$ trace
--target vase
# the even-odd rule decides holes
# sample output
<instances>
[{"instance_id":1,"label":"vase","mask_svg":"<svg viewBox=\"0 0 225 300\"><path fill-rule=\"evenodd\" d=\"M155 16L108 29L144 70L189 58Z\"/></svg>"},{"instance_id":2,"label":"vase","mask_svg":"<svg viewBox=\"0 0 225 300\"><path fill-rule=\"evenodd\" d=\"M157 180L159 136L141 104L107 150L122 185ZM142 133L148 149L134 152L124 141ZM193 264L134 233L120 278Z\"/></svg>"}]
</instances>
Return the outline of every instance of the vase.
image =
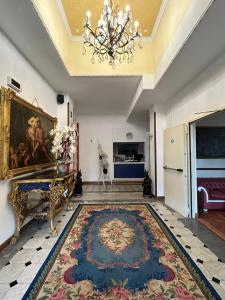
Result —
<instances>
[{"instance_id":1,"label":"vase","mask_svg":"<svg viewBox=\"0 0 225 300\"><path fill-rule=\"evenodd\" d=\"M59 175L67 173L66 172L66 166L64 162L60 163L58 163L57 166L57 174Z\"/></svg>"}]
</instances>

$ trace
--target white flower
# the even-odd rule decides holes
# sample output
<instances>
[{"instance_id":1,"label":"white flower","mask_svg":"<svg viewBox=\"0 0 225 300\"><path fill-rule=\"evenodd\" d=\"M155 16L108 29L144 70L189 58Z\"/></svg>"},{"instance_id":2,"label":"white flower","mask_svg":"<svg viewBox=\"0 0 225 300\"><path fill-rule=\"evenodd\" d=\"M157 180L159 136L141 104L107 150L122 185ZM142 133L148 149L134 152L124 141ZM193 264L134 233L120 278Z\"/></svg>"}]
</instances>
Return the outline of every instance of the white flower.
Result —
<instances>
[{"instance_id":1,"label":"white flower","mask_svg":"<svg viewBox=\"0 0 225 300\"><path fill-rule=\"evenodd\" d=\"M70 126L65 126L60 130L59 128L53 129L50 132L50 136L54 136L53 145L51 151L55 155L63 160L67 160L69 162L72 160L73 156L76 152L76 142L77 138L75 128L77 127L74 125Z\"/></svg>"},{"instance_id":2,"label":"white flower","mask_svg":"<svg viewBox=\"0 0 225 300\"><path fill-rule=\"evenodd\" d=\"M75 154L76 152L76 148L73 146L71 146L70 149L70 153Z\"/></svg>"}]
</instances>

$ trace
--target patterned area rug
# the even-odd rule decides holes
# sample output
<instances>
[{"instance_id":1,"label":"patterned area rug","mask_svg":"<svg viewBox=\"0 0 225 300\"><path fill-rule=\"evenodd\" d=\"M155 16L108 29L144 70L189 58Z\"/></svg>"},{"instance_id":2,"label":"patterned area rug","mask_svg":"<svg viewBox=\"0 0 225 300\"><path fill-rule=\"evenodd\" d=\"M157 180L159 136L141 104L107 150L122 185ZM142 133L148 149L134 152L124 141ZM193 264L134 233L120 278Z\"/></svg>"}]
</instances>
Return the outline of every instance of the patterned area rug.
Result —
<instances>
[{"instance_id":1,"label":"patterned area rug","mask_svg":"<svg viewBox=\"0 0 225 300\"><path fill-rule=\"evenodd\" d=\"M149 204L137 204L121 205L112 204L108 205L80 205L74 214L25 295L22 299L57 300L75 299L82 300L96 299L101 300L118 299L129 300L154 299L158 300L175 299L183 300L206 299L221 299L207 280L164 223L163 223Z\"/></svg>"}]
</instances>

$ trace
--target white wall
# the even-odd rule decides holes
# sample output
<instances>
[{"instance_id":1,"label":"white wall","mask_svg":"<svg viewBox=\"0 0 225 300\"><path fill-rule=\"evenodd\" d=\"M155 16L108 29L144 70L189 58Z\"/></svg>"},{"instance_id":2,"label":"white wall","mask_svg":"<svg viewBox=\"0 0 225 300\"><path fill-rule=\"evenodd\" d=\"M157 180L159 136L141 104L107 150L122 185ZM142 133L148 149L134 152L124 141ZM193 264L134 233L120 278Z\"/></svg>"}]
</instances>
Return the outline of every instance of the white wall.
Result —
<instances>
[{"instance_id":1,"label":"white wall","mask_svg":"<svg viewBox=\"0 0 225 300\"><path fill-rule=\"evenodd\" d=\"M170 100L164 104L164 113L161 114L161 120L164 119L165 124L165 128L169 128L183 123L187 121L196 119L198 117L202 117L206 114L197 114L200 112L206 112L214 110L218 110L225 107L225 52L213 63L195 78L180 92L174 97ZM158 163L163 173L163 157L158 156ZM157 136L160 136L163 131L158 121L157 132ZM164 184L162 179L158 183L160 189L164 194Z\"/></svg>"},{"instance_id":2,"label":"white wall","mask_svg":"<svg viewBox=\"0 0 225 300\"><path fill-rule=\"evenodd\" d=\"M156 129L157 141L156 145L157 149L157 196L160 197L160 196L164 196L164 168L163 170L164 162L164 130L166 126L166 123L164 115L164 109L162 105L158 105L155 107L156 115Z\"/></svg>"},{"instance_id":3,"label":"white wall","mask_svg":"<svg viewBox=\"0 0 225 300\"><path fill-rule=\"evenodd\" d=\"M98 116L86 116L82 115L78 117L78 121L80 125L80 166L83 176L83 181L97 181L98 179L99 166L98 161L98 155L97 146L98 142L102 145L103 151L107 153L110 166L110 174L113 180L113 142L126 142L126 132L132 132L134 136L131 142L145 142L146 138L146 124L142 123L138 124L130 124L125 121L125 116L109 116L111 115L105 116L100 115Z\"/></svg>"},{"instance_id":4,"label":"white wall","mask_svg":"<svg viewBox=\"0 0 225 300\"><path fill-rule=\"evenodd\" d=\"M163 168L164 160L164 156L163 133L166 126L166 122L165 118L164 109L163 105L155 105L150 109L149 113L150 119L150 134L152 138L151 137L150 144L150 154L151 152L150 159L151 178L152 180L153 192L154 196L156 194L155 187L156 178L155 177L155 156L154 151L155 153L154 144L155 146L154 125L154 111L156 114L156 142L157 170L157 197L164 196L164 172Z\"/></svg>"},{"instance_id":5,"label":"white wall","mask_svg":"<svg viewBox=\"0 0 225 300\"><path fill-rule=\"evenodd\" d=\"M20 82L23 90L20 96L31 103L35 97L38 99L39 104L42 109L48 113L53 116L57 116L57 112L56 95L54 91L48 84L25 59L0 31L0 85L7 87L6 86L7 80L7 76L10 76ZM8 194L10 190L10 181L6 180L0 182L0 245L13 235L15 228L15 218L12 209L8 203L7 198Z\"/></svg>"},{"instance_id":6,"label":"white wall","mask_svg":"<svg viewBox=\"0 0 225 300\"><path fill-rule=\"evenodd\" d=\"M225 159L197 159L197 168L225 168ZM225 170L197 170L197 177L200 178L225 178Z\"/></svg>"},{"instance_id":7,"label":"white wall","mask_svg":"<svg viewBox=\"0 0 225 300\"><path fill-rule=\"evenodd\" d=\"M200 112L204 112L221 109L223 107L225 107L225 52L224 54L217 59L217 60L190 82L190 84L183 89L179 94L165 104L166 110L166 115L167 127L175 126L189 120L204 116L204 114L197 114Z\"/></svg>"},{"instance_id":8,"label":"white wall","mask_svg":"<svg viewBox=\"0 0 225 300\"><path fill-rule=\"evenodd\" d=\"M149 125L150 143L150 170L149 174L152 181L152 191L154 195L156 194L155 183L155 149L154 144L155 146L154 126L154 105L149 111Z\"/></svg>"},{"instance_id":9,"label":"white wall","mask_svg":"<svg viewBox=\"0 0 225 300\"><path fill-rule=\"evenodd\" d=\"M69 123L72 124L75 120L76 122L76 117L75 104L74 102L69 95L64 95L64 103L62 104L58 104L57 107L58 125L60 129L63 125L67 125L67 123L68 119L67 118L68 110L67 106L69 102Z\"/></svg>"}]
</instances>

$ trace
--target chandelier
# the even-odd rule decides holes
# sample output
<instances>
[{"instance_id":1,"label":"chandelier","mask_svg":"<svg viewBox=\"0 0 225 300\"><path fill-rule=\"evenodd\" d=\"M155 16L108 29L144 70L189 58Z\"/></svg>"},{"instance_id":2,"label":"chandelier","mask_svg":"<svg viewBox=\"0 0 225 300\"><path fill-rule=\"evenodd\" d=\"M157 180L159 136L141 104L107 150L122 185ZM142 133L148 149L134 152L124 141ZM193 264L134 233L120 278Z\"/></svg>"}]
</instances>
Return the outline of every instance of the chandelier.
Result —
<instances>
[{"instance_id":1,"label":"chandelier","mask_svg":"<svg viewBox=\"0 0 225 300\"><path fill-rule=\"evenodd\" d=\"M142 36L138 21L133 22L130 8L127 4L125 11L119 10L117 6L116 8L112 0L105 0L103 10L101 15L96 30L92 29L91 24L91 11L87 11L84 26L84 35L83 33L84 41L83 45L84 47L84 54L86 54L86 50L85 45L91 47L93 51L91 62L94 64L96 59L100 62L108 61L111 66L115 67L117 61L118 62L127 61L128 63L132 62L133 58L133 54L135 50L135 43L138 38L138 47L142 49L142 43L141 38Z\"/></svg>"}]
</instances>

